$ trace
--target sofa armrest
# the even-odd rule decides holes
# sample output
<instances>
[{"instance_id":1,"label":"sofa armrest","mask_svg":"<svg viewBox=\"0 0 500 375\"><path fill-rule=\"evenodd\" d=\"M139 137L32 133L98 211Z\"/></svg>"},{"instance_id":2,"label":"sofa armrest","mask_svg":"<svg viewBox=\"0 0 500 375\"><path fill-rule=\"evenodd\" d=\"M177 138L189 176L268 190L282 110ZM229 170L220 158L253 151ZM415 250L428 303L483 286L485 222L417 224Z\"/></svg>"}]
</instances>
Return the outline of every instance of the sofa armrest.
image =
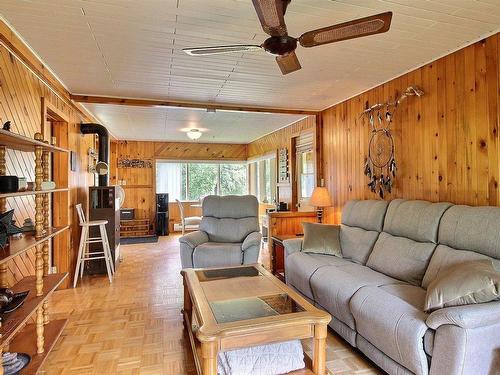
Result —
<instances>
[{"instance_id":1,"label":"sofa armrest","mask_svg":"<svg viewBox=\"0 0 500 375\"><path fill-rule=\"evenodd\" d=\"M241 247L242 247L242 251L245 251L251 247L254 246L260 247L260 244L262 236L260 232L250 232L244 240Z\"/></svg>"},{"instance_id":2,"label":"sofa armrest","mask_svg":"<svg viewBox=\"0 0 500 375\"><path fill-rule=\"evenodd\" d=\"M283 243L285 250L285 257L293 253L302 251L303 238L294 238L292 239L288 239L283 241Z\"/></svg>"},{"instance_id":3,"label":"sofa armrest","mask_svg":"<svg viewBox=\"0 0 500 375\"><path fill-rule=\"evenodd\" d=\"M200 245L209 241L209 239L207 233L202 231L196 231L189 233L179 238L179 242L187 245L191 248L193 249Z\"/></svg>"},{"instance_id":4,"label":"sofa armrest","mask_svg":"<svg viewBox=\"0 0 500 375\"><path fill-rule=\"evenodd\" d=\"M496 324L500 324L500 301L498 301L485 303L443 308L432 312L427 318L426 323L429 327L435 330L442 325L454 325L466 329L482 327Z\"/></svg>"}]
</instances>

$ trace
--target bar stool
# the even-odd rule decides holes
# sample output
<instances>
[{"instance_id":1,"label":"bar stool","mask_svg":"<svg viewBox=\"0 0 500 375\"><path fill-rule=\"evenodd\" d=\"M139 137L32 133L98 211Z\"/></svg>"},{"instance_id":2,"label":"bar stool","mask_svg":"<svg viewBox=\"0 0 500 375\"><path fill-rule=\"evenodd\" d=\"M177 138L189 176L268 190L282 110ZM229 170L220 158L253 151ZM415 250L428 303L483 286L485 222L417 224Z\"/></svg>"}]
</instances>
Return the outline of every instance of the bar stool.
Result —
<instances>
[{"instance_id":1,"label":"bar stool","mask_svg":"<svg viewBox=\"0 0 500 375\"><path fill-rule=\"evenodd\" d=\"M87 221L81 204L77 204L76 209L78 214L80 226L82 227L77 263L76 267L73 287L76 287L79 273L81 279L83 275L85 261L101 259L105 260L109 282L112 283L112 277L115 271L108 239L106 229L107 220ZM91 243L102 243L103 248L103 252L95 252L89 253L87 245ZM98 225L100 232L100 237L89 237L90 228Z\"/></svg>"}]
</instances>

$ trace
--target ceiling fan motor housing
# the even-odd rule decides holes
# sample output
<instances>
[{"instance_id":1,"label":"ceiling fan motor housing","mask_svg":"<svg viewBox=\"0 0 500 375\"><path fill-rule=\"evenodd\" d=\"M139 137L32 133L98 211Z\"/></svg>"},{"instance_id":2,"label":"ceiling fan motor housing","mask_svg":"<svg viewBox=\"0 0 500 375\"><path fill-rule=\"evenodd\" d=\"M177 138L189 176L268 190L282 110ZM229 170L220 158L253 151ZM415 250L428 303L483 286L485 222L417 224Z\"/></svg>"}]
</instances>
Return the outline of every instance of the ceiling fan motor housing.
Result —
<instances>
[{"instance_id":1,"label":"ceiling fan motor housing","mask_svg":"<svg viewBox=\"0 0 500 375\"><path fill-rule=\"evenodd\" d=\"M288 36L273 36L264 41L262 46L266 52L270 53L271 55L280 56L286 55L292 52L296 49L297 45L297 41L295 38Z\"/></svg>"}]
</instances>

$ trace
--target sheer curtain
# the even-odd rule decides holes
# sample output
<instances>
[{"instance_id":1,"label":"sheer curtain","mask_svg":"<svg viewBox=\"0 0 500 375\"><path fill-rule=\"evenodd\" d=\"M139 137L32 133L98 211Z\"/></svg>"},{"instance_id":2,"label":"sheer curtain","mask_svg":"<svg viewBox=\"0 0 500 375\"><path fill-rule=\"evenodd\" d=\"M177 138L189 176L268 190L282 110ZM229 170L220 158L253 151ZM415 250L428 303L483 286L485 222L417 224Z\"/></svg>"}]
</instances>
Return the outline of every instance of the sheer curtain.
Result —
<instances>
[{"instance_id":1,"label":"sheer curtain","mask_svg":"<svg viewBox=\"0 0 500 375\"><path fill-rule=\"evenodd\" d=\"M181 168L181 164L179 163L157 162L156 167L156 193L169 193L169 200L173 201L177 199L181 200L181 175L182 177Z\"/></svg>"}]
</instances>

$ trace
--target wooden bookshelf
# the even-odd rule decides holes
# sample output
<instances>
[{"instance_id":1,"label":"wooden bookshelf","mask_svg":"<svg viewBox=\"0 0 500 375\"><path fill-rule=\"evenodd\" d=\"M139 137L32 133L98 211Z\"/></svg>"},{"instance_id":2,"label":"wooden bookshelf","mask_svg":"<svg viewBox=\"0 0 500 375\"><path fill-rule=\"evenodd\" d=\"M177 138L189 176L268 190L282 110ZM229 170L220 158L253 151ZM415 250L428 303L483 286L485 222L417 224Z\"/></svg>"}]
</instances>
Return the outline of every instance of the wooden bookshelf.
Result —
<instances>
[{"instance_id":1,"label":"wooden bookshelf","mask_svg":"<svg viewBox=\"0 0 500 375\"><path fill-rule=\"evenodd\" d=\"M27 367L21 370L21 374L36 374L41 367L58 340L64 329L67 323L67 319L62 319L49 322L44 328L45 333L44 338L44 352L40 354L37 353L36 332L36 324L28 324L14 339L11 343L9 350L12 352L17 352L26 353L31 356L31 360Z\"/></svg>"},{"instance_id":2,"label":"wooden bookshelf","mask_svg":"<svg viewBox=\"0 0 500 375\"><path fill-rule=\"evenodd\" d=\"M34 152L36 146L42 147L43 151L54 152L69 152L69 150L56 146L51 145L42 141L36 140L25 136L1 129L0 130L0 146L4 146L7 148L20 151L29 152Z\"/></svg>"},{"instance_id":3,"label":"wooden bookshelf","mask_svg":"<svg viewBox=\"0 0 500 375\"><path fill-rule=\"evenodd\" d=\"M40 244L50 239L64 231L70 227L66 226L65 227L51 228L47 231L46 235L40 238L35 237L34 233L25 233L23 237L19 239L10 239L10 245L4 248L5 249L0 249L0 264L6 262L14 257L19 255Z\"/></svg>"},{"instance_id":4,"label":"wooden bookshelf","mask_svg":"<svg viewBox=\"0 0 500 375\"><path fill-rule=\"evenodd\" d=\"M28 190L19 192L7 193L0 193L0 199L3 198L8 198L15 197L32 195L45 194L60 192L67 192L70 190L67 188L56 188L58 189L46 190L38 190L36 191L32 190Z\"/></svg>"},{"instance_id":5,"label":"wooden bookshelf","mask_svg":"<svg viewBox=\"0 0 500 375\"><path fill-rule=\"evenodd\" d=\"M67 277L67 273L61 274L52 274L45 277L43 288L43 296L36 296L36 280L35 276L29 276L21 280L11 288L14 292L29 291L29 293L21 307L10 313L4 315L4 321L0 330L1 337L0 340L0 345L3 345L9 342L17 332L21 330L30 317L43 303L62 282Z\"/></svg>"},{"instance_id":6,"label":"wooden bookshelf","mask_svg":"<svg viewBox=\"0 0 500 375\"><path fill-rule=\"evenodd\" d=\"M53 242L54 248L67 250L69 241L69 189L64 187L50 190L41 190L42 182L50 180L51 159L50 154L54 153L52 159L56 186L68 186L69 176L69 158L67 149L45 143L42 134L37 133L31 138L0 129L0 175L7 175L6 154L7 149L34 153L35 169L34 190L0 194L0 212L6 212L6 199L32 195L35 201L34 232L26 233L19 239L10 238L9 245L0 250L0 287L9 287L7 280L7 262L35 247L34 271L35 275L25 277L10 288L16 292L30 291L22 306L11 313L5 314L4 320L0 326L0 374L2 374L2 351L26 353L31 356L31 361L25 369L21 370L20 374L35 374L41 366L55 344L66 324L66 320L56 320L51 322L49 318L49 297L67 277L67 273L51 274L50 255L50 240L56 238ZM62 128L56 135L63 146L67 146L67 126L65 133ZM56 203L51 210L51 194L55 194ZM44 124L46 111L42 108L42 122Z\"/></svg>"}]
</instances>

